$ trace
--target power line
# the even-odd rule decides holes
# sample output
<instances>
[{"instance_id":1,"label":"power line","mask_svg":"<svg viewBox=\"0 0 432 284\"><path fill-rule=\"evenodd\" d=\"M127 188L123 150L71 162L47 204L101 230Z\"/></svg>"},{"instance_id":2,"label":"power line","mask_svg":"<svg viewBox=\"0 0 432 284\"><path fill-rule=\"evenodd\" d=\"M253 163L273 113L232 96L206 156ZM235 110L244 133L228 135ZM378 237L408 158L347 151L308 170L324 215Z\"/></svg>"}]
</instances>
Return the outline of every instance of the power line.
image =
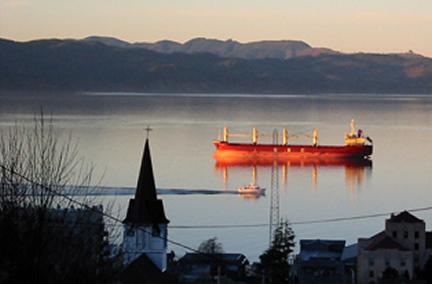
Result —
<instances>
[{"instance_id":1,"label":"power line","mask_svg":"<svg viewBox=\"0 0 432 284\"><path fill-rule=\"evenodd\" d=\"M32 184L38 186L47 191L48 191L53 194L61 197L73 203L89 210L95 211L96 212L116 222L122 223L123 225L123 221L120 219L104 212L99 211L94 208L67 195L60 192L58 192L49 187L34 181L27 177L21 174L9 169L5 166L4 165L0 165L0 166L3 170L7 171L13 175L15 175ZM159 236L158 237L171 243L184 248L192 251L196 251L195 249L188 246L172 240ZM144 230L145 233L149 233L148 232Z\"/></svg>"},{"instance_id":2,"label":"power line","mask_svg":"<svg viewBox=\"0 0 432 284\"><path fill-rule=\"evenodd\" d=\"M122 220L116 217L106 213L102 211L96 210L95 208L88 205L82 202L78 201L71 197L63 193L58 192L49 187L34 181L27 177L21 174L7 168L3 165L0 166L3 170L9 172L13 175L16 175L26 181L34 185L38 186L47 191L53 194L63 198L75 204L87 209L95 212L116 222L123 224ZM189 246L162 236L156 235L159 238L169 243L193 252L218 261L224 261L225 263L232 264L232 262L225 260L221 260L215 255L203 253L196 249ZM153 234L140 227L135 227L139 230L149 235L154 236Z\"/></svg>"},{"instance_id":3,"label":"power line","mask_svg":"<svg viewBox=\"0 0 432 284\"><path fill-rule=\"evenodd\" d=\"M95 208L77 200L72 197L60 192L58 192L49 187L34 181L27 177L10 169L3 165L0 165L3 171L7 171L13 175L16 175L24 180L45 190L53 194L66 199L67 200L82 207L95 212L118 223L124 224L122 220L105 212L97 210ZM333 218L316 220L289 222L290 225L303 225L335 222L359 220L387 216L395 212L387 212L385 213L379 213L347 217ZM187 226L170 226L170 228L177 229L210 229L235 228L269 227L269 224L247 224L239 225L209 225ZM219 261L223 261L230 264L231 262L217 258L216 255L209 254L205 254L196 249L189 246L159 235L157 237L171 244L202 255ZM414 208L406 211L416 212L432 210L432 205L427 207ZM141 228L137 227L138 230L150 235L151 233Z\"/></svg>"},{"instance_id":4,"label":"power line","mask_svg":"<svg viewBox=\"0 0 432 284\"><path fill-rule=\"evenodd\" d=\"M364 215L346 217L323 219L317 220L299 221L289 222L289 224L294 225L304 225L324 223L347 221L366 219L379 217L388 216L397 211L393 211L391 212L379 213ZM245 224L237 225L233 224L223 225L196 225L198 226L190 225L191 226L186 225L170 226L170 228L181 229L209 229L232 228L240 228L263 227L267 227L270 225L266 223L259 224ZM411 212L416 212L432 210L432 205L427 207L422 207L411 209L405 210Z\"/></svg>"},{"instance_id":5,"label":"power line","mask_svg":"<svg viewBox=\"0 0 432 284\"><path fill-rule=\"evenodd\" d=\"M26 181L34 185L38 186L47 191L57 196L64 198L69 201L73 203L95 212L116 222L123 223L123 221L116 217L106 213L102 211L96 210L95 208L88 205L82 202L76 200L72 197L68 196L67 195L56 191L49 187L34 181L27 177L10 169L3 165L0 165L3 171L7 171L13 175L16 175ZM159 238L169 243L199 254L204 256L218 261L222 261L228 264L232 264L232 261L223 260L219 259L216 255L203 253L196 249L165 237L159 235L155 235ZM149 235L155 236L141 227L135 227L139 230Z\"/></svg>"}]
</instances>

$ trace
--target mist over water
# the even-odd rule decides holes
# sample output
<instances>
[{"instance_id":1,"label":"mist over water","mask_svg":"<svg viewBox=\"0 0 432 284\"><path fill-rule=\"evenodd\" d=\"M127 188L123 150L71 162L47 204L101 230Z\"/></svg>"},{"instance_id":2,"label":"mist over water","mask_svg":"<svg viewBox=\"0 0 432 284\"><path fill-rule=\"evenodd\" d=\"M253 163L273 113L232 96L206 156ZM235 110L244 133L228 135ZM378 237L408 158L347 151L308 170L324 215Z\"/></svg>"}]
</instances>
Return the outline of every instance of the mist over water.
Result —
<instances>
[{"instance_id":1,"label":"mist over water","mask_svg":"<svg viewBox=\"0 0 432 284\"><path fill-rule=\"evenodd\" d=\"M432 132L432 96L418 95L232 95L105 93L48 94L28 93L12 94L0 93L0 128L4 129L17 122L31 126L34 118L42 109L46 117L52 118L56 129L69 133L79 141L79 154L96 165L95 181L102 177L100 186L111 188L127 188L130 193L136 185L147 125L153 129L149 134L155 180L169 220L169 239L196 248L204 240L217 236L226 252L242 252L253 262L268 247L272 166L265 165L218 165L211 155L215 150L211 140L218 138L218 132L226 125L232 133L251 133L254 126L263 134L271 134L276 127L280 134L285 126L291 134L311 134L314 128L319 128L319 145L339 145L344 143L344 134L350 131L350 121L354 117L357 127L374 140L374 150L370 165L357 166L342 164L286 164L278 167L279 203L280 216L292 221L297 243L301 238L346 239L348 244L356 242L358 237L368 237L384 229L384 222L390 213L431 206ZM266 188L266 195L256 199L243 198L233 193L239 186L253 181L255 169L257 184ZM126 214L127 204L133 194L111 194L106 190L105 199L115 201L119 214ZM413 213L425 221L428 231L432 225L432 211L425 210ZM170 243L169 248L181 256L186 250ZM359 219L351 218L380 213L384 216ZM346 218L342 222L333 219ZM221 193L211 195L208 191ZM302 142L312 144L307 139Z\"/></svg>"}]
</instances>

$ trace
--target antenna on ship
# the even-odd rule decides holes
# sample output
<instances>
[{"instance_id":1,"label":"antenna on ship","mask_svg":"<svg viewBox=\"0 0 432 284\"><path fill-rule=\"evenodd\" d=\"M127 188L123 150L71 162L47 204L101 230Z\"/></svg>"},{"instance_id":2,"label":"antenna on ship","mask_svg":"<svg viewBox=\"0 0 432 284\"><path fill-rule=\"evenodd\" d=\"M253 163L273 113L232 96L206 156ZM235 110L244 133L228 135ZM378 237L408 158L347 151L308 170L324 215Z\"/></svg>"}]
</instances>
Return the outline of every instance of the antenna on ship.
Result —
<instances>
[{"instance_id":1,"label":"antenna on ship","mask_svg":"<svg viewBox=\"0 0 432 284\"><path fill-rule=\"evenodd\" d=\"M280 219L279 216L279 194L278 171L278 148L274 146L273 153L273 163L271 173L271 200L270 209L269 232L269 243L271 247L274 236L275 231L279 226ZM278 142L278 133L277 129L274 129L272 137L273 141L272 141L275 146Z\"/></svg>"}]
</instances>

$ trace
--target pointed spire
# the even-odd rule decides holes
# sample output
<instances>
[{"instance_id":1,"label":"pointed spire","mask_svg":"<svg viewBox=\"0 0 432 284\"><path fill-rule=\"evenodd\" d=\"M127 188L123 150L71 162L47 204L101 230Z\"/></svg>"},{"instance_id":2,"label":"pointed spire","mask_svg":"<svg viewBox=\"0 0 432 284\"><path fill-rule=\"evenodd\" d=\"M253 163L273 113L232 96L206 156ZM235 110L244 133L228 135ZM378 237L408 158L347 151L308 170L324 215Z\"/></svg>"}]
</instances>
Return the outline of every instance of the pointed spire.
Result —
<instances>
[{"instance_id":1,"label":"pointed spire","mask_svg":"<svg viewBox=\"0 0 432 284\"><path fill-rule=\"evenodd\" d=\"M138 180L135 198L130 200L129 206L126 219L123 221L124 223L143 224L150 224L154 225L159 224L166 224L170 222L165 216L165 214L162 200L157 200L156 188L154 178L151 158L148 138L147 137L145 144Z\"/></svg>"},{"instance_id":2,"label":"pointed spire","mask_svg":"<svg viewBox=\"0 0 432 284\"><path fill-rule=\"evenodd\" d=\"M146 139L144 151L142 159L141 166L138 179L137 188L135 195L135 199L142 201L146 199L157 199L156 192L156 188L154 179L152 163L150 155L149 143L149 139Z\"/></svg>"}]
</instances>

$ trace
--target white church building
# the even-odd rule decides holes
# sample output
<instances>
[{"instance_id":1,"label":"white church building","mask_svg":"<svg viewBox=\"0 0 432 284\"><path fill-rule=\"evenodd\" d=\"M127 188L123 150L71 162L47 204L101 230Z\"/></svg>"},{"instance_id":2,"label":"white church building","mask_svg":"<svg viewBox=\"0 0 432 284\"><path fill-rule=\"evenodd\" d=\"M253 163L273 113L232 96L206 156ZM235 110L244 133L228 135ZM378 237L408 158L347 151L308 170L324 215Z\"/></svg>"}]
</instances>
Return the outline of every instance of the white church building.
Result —
<instances>
[{"instance_id":1,"label":"white church building","mask_svg":"<svg viewBox=\"0 0 432 284\"><path fill-rule=\"evenodd\" d=\"M147 137L145 144L135 197L130 200L126 218L123 222L124 226L123 255L123 263L125 268L144 253L163 273L167 268L167 232L169 220L165 216L163 201L157 198L148 138Z\"/></svg>"}]
</instances>

